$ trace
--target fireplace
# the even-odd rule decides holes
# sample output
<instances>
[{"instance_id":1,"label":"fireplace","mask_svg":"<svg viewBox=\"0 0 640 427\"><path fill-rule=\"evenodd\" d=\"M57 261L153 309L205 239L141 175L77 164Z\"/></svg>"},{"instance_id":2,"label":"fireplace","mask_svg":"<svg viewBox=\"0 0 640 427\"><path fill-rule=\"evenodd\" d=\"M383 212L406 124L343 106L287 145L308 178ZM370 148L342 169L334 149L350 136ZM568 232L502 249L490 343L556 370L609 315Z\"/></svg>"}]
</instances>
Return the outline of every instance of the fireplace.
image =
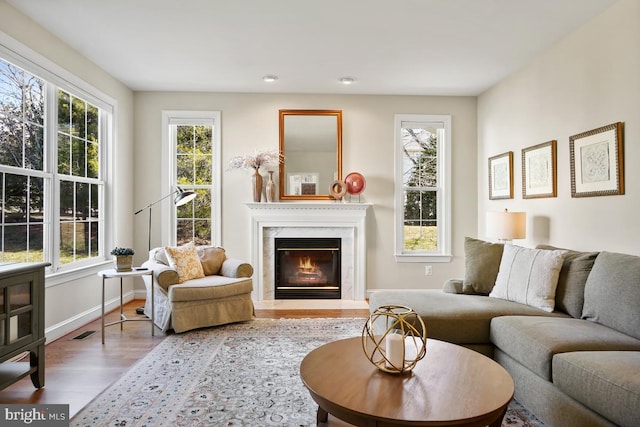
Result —
<instances>
[{"instance_id":1,"label":"fireplace","mask_svg":"<svg viewBox=\"0 0 640 427\"><path fill-rule=\"evenodd\" d=\"M306 237L304 238L275 238L275 267L275 299L341 299L341 238L318 238Z\"/></svg>"},{"instance_id":2,"label":"fireplace","mask_svg":"<svg viewBox=\"0 0 640 427\"><path fill-rule=\"evenodd\" d=\"M366 221L366 212L371 205L366 203L337 203L322 201L312 202L268 203L246 203L250 213L251 245L251 262L254 267L254 290L252 294L254 301L264 301L275 300L275 238L339 238L341 242L341 271L340 284L342 300L366 300L366 268L367 264Z\"/></svg>"}]
</instances>

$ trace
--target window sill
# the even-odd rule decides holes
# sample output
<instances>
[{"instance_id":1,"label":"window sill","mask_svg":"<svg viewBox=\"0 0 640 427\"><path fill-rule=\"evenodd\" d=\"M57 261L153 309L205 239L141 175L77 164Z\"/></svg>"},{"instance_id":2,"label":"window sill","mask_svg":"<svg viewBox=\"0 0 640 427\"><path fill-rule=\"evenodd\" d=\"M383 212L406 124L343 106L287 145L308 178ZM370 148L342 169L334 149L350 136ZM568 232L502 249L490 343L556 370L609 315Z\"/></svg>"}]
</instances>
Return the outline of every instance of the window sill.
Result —
<instances>
[{"instance_id":1,"label":"window sill","mask_svg":"<svg viewBox=\"0 0 640 427\"><path fill-rule=\"evenodd\" d=\"M396 262L401 263L446 263L451 262L452 256L449 254L395 254L395 258Z\"/></svg>"},{"instance_id":2,"label":"window sill","mask_svg":"<svg viewBox=\"0 0 640 427\"><path fill-rule=\"evenodd\" d=\"M45 281L45 288L52 287L72 281L95 275L100 271L113 265L113 261L109 260L105 260L89 266L80 267L75 269L46 274Z\"/></svg>"}]
</instances>

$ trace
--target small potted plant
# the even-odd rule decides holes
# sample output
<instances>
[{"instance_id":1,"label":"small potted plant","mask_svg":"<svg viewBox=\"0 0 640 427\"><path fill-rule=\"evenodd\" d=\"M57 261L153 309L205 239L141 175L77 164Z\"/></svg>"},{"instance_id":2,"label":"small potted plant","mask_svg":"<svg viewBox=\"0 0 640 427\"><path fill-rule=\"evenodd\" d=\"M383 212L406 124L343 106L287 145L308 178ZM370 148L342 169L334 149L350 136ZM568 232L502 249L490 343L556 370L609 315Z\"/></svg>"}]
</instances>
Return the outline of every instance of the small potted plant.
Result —
<instances>
[{"instance_id":1,"label":"small potted plant","mask_svg":"<svg viewBox=\"0 0 640 427\"><path fill-rule=\"evenodd\" d=\"M135 253L132 248L126 248L116 247L109 253L115 257L114 262L116 267L116 271L121 272L128 271L132 271L133 257Z\"/></svg>"}]
</instances>

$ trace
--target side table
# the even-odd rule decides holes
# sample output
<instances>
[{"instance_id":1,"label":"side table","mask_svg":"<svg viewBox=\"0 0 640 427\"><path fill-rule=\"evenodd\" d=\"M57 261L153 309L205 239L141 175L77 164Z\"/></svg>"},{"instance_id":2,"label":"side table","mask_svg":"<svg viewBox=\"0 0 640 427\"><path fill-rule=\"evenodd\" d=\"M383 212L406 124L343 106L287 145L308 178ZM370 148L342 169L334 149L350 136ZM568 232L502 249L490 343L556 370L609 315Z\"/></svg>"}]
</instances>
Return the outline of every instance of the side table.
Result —
<instances>
[{"instance_id":1,"label":"side table","mask_svg":"<svg viewBox=\"0 0 640 427\"><path fill-rule=\"evenodd\" d=\"M122 271L117 271L113 269L99 271L97 274L102 277L102 309L101 313L102 333L102 344L105 344L105 327L120 323L121 329L123 331L123 323L129 321L151 321L151 335L154 336L154 321L153 317L154 313L154 282L153 271L149 269L142 270ZM123 312L123 283L122 279L126 277L140 277L146 275L151 276L151 318L127 318ZM110 279L113 278L120 278L120 320L105 324L105 285L106 279Z\"/></svg>"}]
</instances>

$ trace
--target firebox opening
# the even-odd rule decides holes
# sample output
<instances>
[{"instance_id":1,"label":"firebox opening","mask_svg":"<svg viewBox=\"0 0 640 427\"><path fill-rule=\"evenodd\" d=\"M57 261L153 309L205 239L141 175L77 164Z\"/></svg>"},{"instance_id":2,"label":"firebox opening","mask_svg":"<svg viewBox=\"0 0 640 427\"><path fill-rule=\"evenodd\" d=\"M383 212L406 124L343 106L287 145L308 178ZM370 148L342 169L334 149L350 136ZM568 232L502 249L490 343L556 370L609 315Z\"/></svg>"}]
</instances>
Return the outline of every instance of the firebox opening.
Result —
<instances>
[{"instance_id":1,"label":"firebox opening","mask_svg":"<svg viewBox=\"0 0 640 427\"><path fill-rule=\"evenodd\" d=\"M341 299L341 238L275 238L275 299Z\"/></svg>"}]
</instances>

